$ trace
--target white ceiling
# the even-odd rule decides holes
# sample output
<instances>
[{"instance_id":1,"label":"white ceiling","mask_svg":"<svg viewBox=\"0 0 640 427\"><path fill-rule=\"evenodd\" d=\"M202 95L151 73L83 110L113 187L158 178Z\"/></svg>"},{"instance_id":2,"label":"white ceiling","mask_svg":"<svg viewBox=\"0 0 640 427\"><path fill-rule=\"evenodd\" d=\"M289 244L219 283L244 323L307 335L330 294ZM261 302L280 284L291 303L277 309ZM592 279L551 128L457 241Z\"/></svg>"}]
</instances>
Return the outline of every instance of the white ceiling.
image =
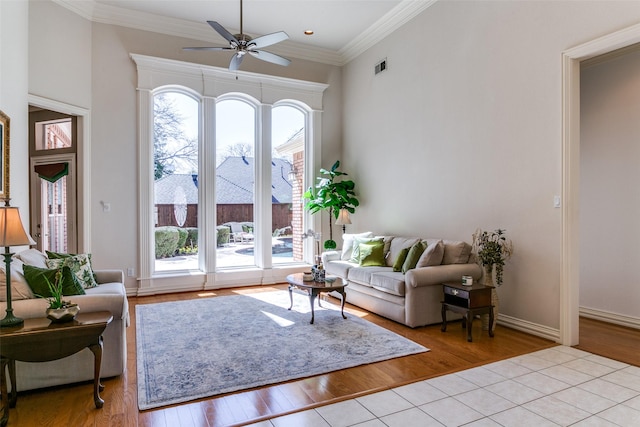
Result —
<instances>
[{"instance_id":1,"label":"white ceiling","mask_svg":"<svg viewBox=\"0 0 640 427\"><path fill-rule=\"evenodd\" d=\"M307 59L335 65L343 65L434 3L437 0L243 0L243 31L254 37L280 31L286 31L291 39L265 49L292 58ZM92 21L162 33L204 41L194 45L211 46L226 46L227 42L206 24L207 20L217 21L233 34L240 32L240 0L52 0ZM306 36L303 32L308 29L314 30L314 35Z\"/></svg>"}]
</instances>

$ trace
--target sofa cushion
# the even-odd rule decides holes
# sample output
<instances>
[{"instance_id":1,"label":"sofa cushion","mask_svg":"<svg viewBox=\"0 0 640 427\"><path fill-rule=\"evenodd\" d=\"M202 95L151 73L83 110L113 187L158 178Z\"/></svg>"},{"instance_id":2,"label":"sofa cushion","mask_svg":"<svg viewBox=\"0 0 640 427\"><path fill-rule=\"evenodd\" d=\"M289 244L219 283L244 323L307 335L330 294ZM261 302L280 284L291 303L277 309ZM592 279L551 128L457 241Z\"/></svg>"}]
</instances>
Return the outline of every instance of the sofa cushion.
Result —
<instances>
[{"instance_id":1,"label":"sofa cushion","mask_svg":"<svg viewBox=\"0 0 640 427\"><path fill-rule=\"evenodd\" d=\"M41 252L36 249L29 249L19 253L15 255L16 258L21 260L24 264L38 267L43 268L47 268L46 262L47 258L45 254Z\"/></svg>"},{"instance_id":2,"label":"sofa cushion","mask_svg":"<svg viewBox=\"0 0 640 427\"><path fill-rule=\"evenodd\" d=\"M35 295L46 298L54 296L49 288L49 282L52 286L56 280L56 276L59 271L61 272L61 283L64 296L77 295L85 295L84 290L69 267L65 266L60 269L49 269L31 266L32 265L24 265L24 275L27 282Z\"/></svg>"},{"instance_id":3,"label":"sofa cushion","mask_svg":"<svg viewBox=\"0 0 640 427\"><path fill-rule=\"evenodd\" d=\"M448 264L463 264L468 263L471 252L471 245L463 241L459 241L443 240L444 246L444 252L443 259L441 264L445 265Z\"/></svg>"},{"instance_id":4,"label":"sofa cushion","mask_svg":"<svg viewBox=\"0 0 640 427\"><path fill-rule=\"evenodd\" d=\"M401 249L396 258L393 264L392 268L394 272L401 272L402 268L410 250L410 248L405 248Z\"/></svg>"},{"instance_id":5,"label":"sofa cushion","mask_svg":"<svg viewBox=\"0 0 640 427\"><path fill-rule=\"evenodd\" d=\"M349 261L339 260L331 261L324 264L324 268L326 272L326 274L333 275L343 278L347 278L349 269L353 267L357 266L357 264L351 263Z\"/></svg>"},{"instance_id":6,"label":"sofa cushion","mask_svg":"<svg viewBox=\"0 0 640 427\"><path fill-rule=\"evenodd\" d=\"M389 248L389 254L387 258L387 266L393 266L401 250L405 248L411 248L420 239L416 238L409 238L399 237L395 236L391 241Z\"/></svg>"},{"instance_id":7,"label":"sofa cushion","mask_svg":"<svg viewBox=\"0 0 640 427\"><path fill-rule=\"evenodd\" d=\"M360 243L359 245L360 251L360 255L359 264L362 266L385 266L384 251L384 242L379 240L373 240L375 241Z\"/></svg>"},{"instance_id":8,"label":"sofa cushion","mask_svg":"<svg viewBox=\"0 0 640 427\"><path fill-rule=\"evenodd\" d=\"M25 279L23 273L23 262L18 259L13 259L11 265L11 293L12 301L17 300L35 298L35 296ZM6 283L5 264L1 262L0 271L0 301L6 301Z\"/></svg>"},{"instance_id":9,"label":"sofa cushion","mask_svg":"<svg viewBox=\"0 0 640 427\"><path fill-rule=\"evenodd\" d=\"M444 253L444 244L442 240L436 240L438 241L429 244L421 256L416 265L416 268L431 266L436 266L442 264Z\"/></svg>"},{"instance_id":10,"label":"sofa cushion","mask_svg":"<svg viewBox=\"0 0 640 427\"><path fill-rule=\"evenodd\" d=\"M406 273L409 270L415 268L416 264L427 247L427 242L419 241L413 245L410 249L408 253L405 261L402 267L402 273Z\"/></svg>"},{"instance_id":11,"label":"sofa cushion","mask_svg":"<svg viewBox=\"0 0 640 427\"><path fill-rule=\"evenodd\" d=\"M378 290L398 296L405 296L405 285L404 274L400 272L387 271L372 273L370 285Z\"/></svg>"},{"instance_id":12,"label":"sofa cushion","mask_svg":"<svg viewBox=\"0 0 640 427\"><path fill-rule=\"evenodd\" d=\"M343 244L342 248L341 259L346 261L350 259L352 254L353 248L353 241L355 237L373 237L373 232L365 232L358 234L349 234L347 233L343 234Z\"/></svg>"},{"instance_id":13,"label":"sofa cushion","mask_svg":"<svg viewBox=\"0 0 640 427\"><path fill-rule=\"evenodd\" d=\"M96 282L92 268L89 254L79 254L61 258L48 259L46 262L48 268L60 268L65 266L70 268L73 273L74 273L84 289L92 288L98 286L98 283Z\"/></svg>"},{"instance_id":14,"label":"sofa cushion","mask_svg":"<svg viewBox=\"0 0 640 427\"><path fill-rule=\"evenodd\" d=\"M383 271L390 271L391 269L385 266L383 267L361 267L357 266L349 269L348 271L347 278L349 282L354 281L364 285L371 286L371 275Z\"/></svg>"}]
</instances>

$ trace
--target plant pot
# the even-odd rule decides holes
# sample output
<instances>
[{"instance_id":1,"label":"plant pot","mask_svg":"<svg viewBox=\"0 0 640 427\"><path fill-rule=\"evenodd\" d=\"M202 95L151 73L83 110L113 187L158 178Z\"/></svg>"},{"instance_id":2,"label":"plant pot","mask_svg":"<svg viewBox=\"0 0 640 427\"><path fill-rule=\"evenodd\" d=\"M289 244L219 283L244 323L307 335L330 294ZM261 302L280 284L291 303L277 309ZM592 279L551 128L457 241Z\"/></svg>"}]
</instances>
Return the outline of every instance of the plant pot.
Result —
<instances>
[{"instance_id":1,"label":"plant pot","mask_svg":"<svg viewBox=\"0 0 640 427\"><path fill-rule=\"evenodd\" d=\"M67 322L73 320L80 310L79 305L75 304L64 308L55 309L49 308L46 311L47 318L51 320L54 323L60 323Z\"/></svg>"}]
</instances>

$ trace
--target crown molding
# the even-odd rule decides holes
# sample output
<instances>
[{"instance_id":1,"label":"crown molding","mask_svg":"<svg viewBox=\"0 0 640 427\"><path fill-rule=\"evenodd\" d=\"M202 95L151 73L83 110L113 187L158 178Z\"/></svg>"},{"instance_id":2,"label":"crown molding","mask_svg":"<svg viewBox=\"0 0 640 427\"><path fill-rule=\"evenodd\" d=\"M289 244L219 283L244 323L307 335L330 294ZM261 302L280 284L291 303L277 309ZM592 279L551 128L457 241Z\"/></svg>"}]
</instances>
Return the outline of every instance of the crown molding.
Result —
<instances>
[{"instance_id":1,"label":"crown molding","mask_svg":"<svg viewBox=\"0 0 640 427\"><path fill-rule=\"evenodd\" d=\"M224 45L226 41L216 34L207 24L151 14L143 12L121 8L93 1L61 0L51 0L55 3L93 22L119 26ZM400 4L385 15L343 48L338 51L287 41L281 42L276 46L270 47L270 51L279 55L339 66L344 65L375 44L430 6L438 0L402 0Z\"/></svg>"},{"instance_id":2,"label":"crown molding","mask_svg":"<svg viewBox=\"0 0 640 427\"><path fill-rule=\"evenodd\" d=\"M403 0L400 4L391 10L344 47L337 52L343 60L343 65L358 57L361 53L373 46L415 17L434 4L438 0Z\"/></svg>"}]
</instances>

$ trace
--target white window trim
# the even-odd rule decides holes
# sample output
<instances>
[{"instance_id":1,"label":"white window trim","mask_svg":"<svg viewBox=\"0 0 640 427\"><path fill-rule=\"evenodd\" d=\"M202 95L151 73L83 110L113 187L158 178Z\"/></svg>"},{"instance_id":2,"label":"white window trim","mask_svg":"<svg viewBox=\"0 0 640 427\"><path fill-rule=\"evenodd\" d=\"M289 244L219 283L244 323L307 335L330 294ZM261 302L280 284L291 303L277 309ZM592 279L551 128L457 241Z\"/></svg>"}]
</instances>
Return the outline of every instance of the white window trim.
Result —
<instances>
[{"instance_id":1,"label":"white window trim","mask_svg":"<svg viewBox=\"0 0 640 427\"><path fill-rule=\"evenodd\" d=\"M200 265L207 270L202 274L185 273L179 277L153 276L154 250L151 244L154 225L153 216L153 95L169 88L183 87L182 92L200 98L200 115L202 119L199 132L201 181L200 189L215 188L215 106L217 98L234 93L255 99L258 104L256 119L265 125L255 127L263 131L255 137L261 139L259 156L264 156L265 149L271 150L271 110L273 106L289 103L305 110L306 128L305 164L309 165L305 178L306 182L313 182L312 170L317 170L320 164L320 151L323 93L329 85L241 71L232 72L221 68L136 54L131 54L132 60L136 63L138 75L137 84L139 117L138 145L139 163L139 250L140 255L138 296L164 292L209 289L228 286L263 283L267 284L283 281L286 269L273 270L269 262L258 261L259 269L215 273L215 248L209 247L212 243L205 241L205 252L200 258ZM201 205L203 211L199 217L200 234L207 237L215 227L215 198L207 197ZM256 211L259 212L264 195L256 194ZM270 177L262 168L258 168L255 176ZM305 217L305 224L315 224L317 218ZM267 220L259 217L258 222Z\"/></svg>"}]
</instances>

